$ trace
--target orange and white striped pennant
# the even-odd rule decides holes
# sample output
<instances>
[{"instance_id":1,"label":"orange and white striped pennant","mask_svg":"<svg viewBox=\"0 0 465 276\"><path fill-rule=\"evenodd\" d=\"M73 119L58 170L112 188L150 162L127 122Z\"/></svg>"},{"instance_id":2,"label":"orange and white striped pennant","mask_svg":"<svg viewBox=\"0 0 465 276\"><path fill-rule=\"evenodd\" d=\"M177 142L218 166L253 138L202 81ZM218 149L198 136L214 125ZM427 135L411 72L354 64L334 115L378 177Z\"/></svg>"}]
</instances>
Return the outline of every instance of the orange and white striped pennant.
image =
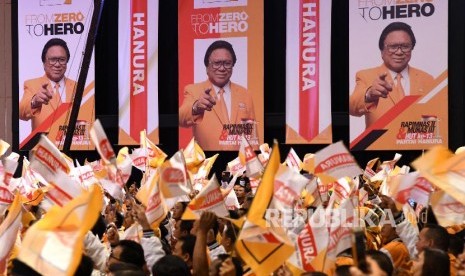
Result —
<instances>
[{"instance_id":1,"label":"orange and white striped pennant","mask_svg":"<svg viewBox=\"0 0 465 276\"><path fill-rule=\"evenodd\" d=\"M60 171L66 174L70 173L70 167L68 166L68 162L63 156L57 147L44 135L42 135L32 155L31 160L30 166L34 171L39 173L44 179L48 181L53 178L56 173Z\"/></svg>"},{"instance_id":2,"label":"orange and white striped pennant","mask_svg":"<svg viewBox=\"0 0 465 276\"><path fill-rule=\"evenodd\" d=\"M274 193L273 194L272 204L270 208L275 208L279 210L292 209L300 197L301 193L305 186L309 183L309 179L308 179L293 169L287 166L280 164L277 171L274 179L273 188Z\"/></svg>"},{"instance_id":3,"label":"orange and white striped pennant","mask_svg":"<svg viewBox=\"0 0 465 276\"><path fill-rule=\"evenodd\" d=\"M95 146L98 152L101 157L106 163L110 163L116 165L116 157L115 153L98 118L94 122L89 132L91 139Z\"/></svg>"},{"instance_id":4,"label":"orange and white striped pennant","mask_svg":"<svg viewBox=\"0 0 465 276\"><path fill-rule=\"evenodd\" d=\"M302 169L302 162L301 160L293 148L290 148L290 150L286 158L285 162L287 165L289 167L293 169L298 172Z\"/></svg>"},{"instance_id":5,"label":"orange and white striped pennant","mask_svg":"<svg viewBox=\"0 0 465 276\"><path fill-rule=\"evenodd\" d=\"M246 169L246 176L250 178L250 177L255 178L259 178L263 172L263 167L256 154L253 149L253 147L249 144L244 135L241 138L241 142L239 152L239 158L242 165L245 165Z\"/></svg>"},{"instance_id":6,"label":"orange and white striped pennant","mask_svg":"<svg viewBox=\"0 0 465 276\"><path fill-rule=\"evenodd\" d=\"M89 191L85 191L62 207L55 205L44 215L44 217L29 228L24 237L21 249L17 258L25 263L39 273L45 275L50 275L61 276L74 274L82 256L85 235L93 226L99 217L103 202L103 196L101 190L97 187L93 186Z\"/></svg>"},{"instance_id":7,"label":"orange and white striped pennant","mask_svg":"<svg viewBox=\"0 0 465 276\"><path fill-rule=\"evenodd\" d=\"M140 134L140 141L141 147L147 151L148 162L149 162L150 167L157 168L162 165L165 160L167 156L168 155L164 152L158 147L149 139L148 138L146 134L146 130L142 130Z\"/></svg>"},{"instance_id":8,"label":"orange and white striped pennant","mask_svg":"<svg viewBox=\"0 0 465 276\"><path fill-rule=\"evenodd\" d=\"M170 198L184 195L188 195L192 190L192 186L190 180L182 151L177 151L169 160L164 162L160 169L160 189L162 193L164 198Z\"/></svg>"},{"instance_id":9,"label":"orange and white striped pennant","mask_svg":"<svg viewBox=\"0 0 465 276\"><path fill-rule=\"evenodd\" d=\"M201 213L205 211L209 211L215 213L219 217L226 217L230 215L226 207L220 187L215 175L210 180L208 184L196 196L188 205L182 217L183 220L188 220L199 219Z\"/></svg>"},{"instance_id":10,"label":"orange and white striped pennant","mask_svg":"<svg viewBox=\"0 0 465 276\"><path fill-rule=\"evenodd\" d=\"M4 262L13 246L16 240L18 232L21 226L22 211L22 207L19 193L18 195L17 193L9 209L8 214L5 219L0 225L0 263ZM3 212L1 215L3 216Z\"/></svg>"},{"instance_id":11,"label":"orange and white striped pennant","mask_svg":"<svg viewBox=\"0 0 465 276\"><path fill-rule=\"evenodd\" d=\"M145 185L142 186L137 193L136 198L140 201L146 206L145 213L148 221L152 228L157 228L160 223L165 217L168 211L168 209L165 203L159 188L158 174L151 174L147 180Z\"/></svg>"},{"instance_id":12,"label":"orange and white striped pennant","mask_svg":"<svg viewBox=\"0 0 465 276\"><path fill-rule=\"evenodd\" d=\"M184 156L187 168L191 173L195 174L203 163L206 157L204 152L202 148L198 144L195 140L193 137L186 147L183 151Z\"/></svg>"},{"instance_id":13,"label":"orange and white striped pennant","mask_svg":"<svg viewBox=\"0 0 465 276\"><path fill-rule=\"evenodd\" d=\"M318 176L323 183L327 183L334 182L343 177L355 177L363 173L362 172L355 159L347 149L341 140L328 146L321 150L316 153L314 159L315 169L314 173Z\"/></svg>"}]
</instances>

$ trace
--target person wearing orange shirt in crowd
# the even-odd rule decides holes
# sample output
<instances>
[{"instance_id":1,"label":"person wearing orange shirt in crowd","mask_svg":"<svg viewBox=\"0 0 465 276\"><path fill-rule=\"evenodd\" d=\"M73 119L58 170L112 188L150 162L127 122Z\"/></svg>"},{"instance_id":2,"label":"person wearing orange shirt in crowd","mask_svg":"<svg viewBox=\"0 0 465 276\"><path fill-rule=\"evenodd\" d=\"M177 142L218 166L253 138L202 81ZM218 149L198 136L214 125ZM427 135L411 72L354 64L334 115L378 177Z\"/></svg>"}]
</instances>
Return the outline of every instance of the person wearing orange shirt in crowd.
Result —
<instances>
[{"instance_id":1,"label":"person wearing orange shirt in crowd","mask_svg":"<svg viewBox=\"0 0 465 276\"><path fill-rule=\"evenodd\" d=\"M445 254L449 256L450 275L455 276L457 272L456 269L456 257L448 252L450 240L449 234L445 228L437 224L431 223L425 224L419 232L417 227L410 223L403 213L403 211L398 209L393 199L387 196L382 196L382 207L390 210L394 216L396 233L407 247L411 259L415 259L419 257L426 248L442 250Z\"/></svg>"},{"instance_id":2,"label":"person wearing orange shirt in crowd","mask_svg":"<svg viewBox=\"0 0 465 276\"><path fill-rule=\"evenodd\" d=\"M187 85L184 90L184 97L183 102L179 110L179 126L192 128L194 137L202 149L207 150L238 150L239 144L231 145L227 144L227 139L223 139L225 135L228 136L227 126L236 126L240 125L241 129L245 129L242 124L246 121L255 121L255 114L253 102L251 94L243 87L230 81L237 58L232 46L228 41L219 40L212 43L206 51L204 59L208 80L200 83ZM253 134L251 129L250 133L246 132L245 134Z\"/></svg>"},{"instance_id":3,"label":"person wearing orange shirt in crowd","mask_svg":"<svg viewBox=\"0 0 465 276\"><path fill-rule=\"evenodd\" d=\"M391 260L396 270L398 275L403 275L407 274L410 270L411 266L410 258L408 249L396 233L396 229L391 224L387 223L382 226L381 231L382 242L383 246L380 250L388 256Z\"/></svg>"},{"instance_id":4,"label":"person wearing orange shirt in crowd","mask_svg":"<svg viewBox=\"0 0 465 276\"><path fill-rule=\"evenodd\" d=\"M411 66L409 64L416 42L415 36L411 28L408 24L401 22L393 22L386 27L382 32L379 39L379 47L381 54L383 64L377 67L363 70L356 73L356 85L350 96L349 105L349 111L350 115L359 117L365 116L366 129L368 128L390 109L396 105L404 96L411 95L421 95L427 93L431 88L434 79L432 75Z\"/></svg>"},{"instance_id":5,"label":"person wearing orange shirt in crowd","mask_svg":"<svg viewBox=\"0 0 465 276\"><path fill-rule=\"evenodd\" d=\"M33 130L42 124L50 115L54 113L61 103L67 102L71 102L76 86L76 82L66 77L65 74L70 57L70 52L66 42L58 38L51 38L44 46L41 57L45 74L41 77L24 81L24 93L19 104L19 116L21 120L27 121L31 120L31 126Z\"/></svg>"}]
</instances>

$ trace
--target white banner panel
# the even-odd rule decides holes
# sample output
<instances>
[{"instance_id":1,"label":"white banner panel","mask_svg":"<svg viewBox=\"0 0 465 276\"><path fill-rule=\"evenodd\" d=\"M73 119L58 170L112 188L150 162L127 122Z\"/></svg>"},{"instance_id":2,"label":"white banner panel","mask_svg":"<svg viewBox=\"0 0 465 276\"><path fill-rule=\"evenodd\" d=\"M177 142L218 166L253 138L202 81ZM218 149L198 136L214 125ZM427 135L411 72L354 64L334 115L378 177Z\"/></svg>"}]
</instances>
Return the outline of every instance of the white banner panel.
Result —
<instances>
[{"instance_id":1,"label":"white banner panel","mask_svg":"<svg viewBox=\"0 0 465 276\"><path fill-rule=\"evenodd\" d=\"M331 41L331 1L315 0L303 0L299 1L287 1L286 43L286 143L301 144L328 144L332 143L331 112L330 59Z\"/></svg>"},{"instance_id":2,"label":"white banner panel","mask_svg":"<svg viewBox=\"0 0 465 276\"><path fill-rule=\"evenodd\" d=\"M350 150L423 150L439 144L447 146L448 142L448 1L395 1L391 0L377 1L362 1L349 1L350 34L349 39L349 60L350 98L349 103L350 123Z\"/></svg>"},{"instance_id":3,"label":"white banner panel","mask_svg":"<svg viewBox=\"0 0 465 276\"><path fill-rule=\"evenodd\" d=\"M18 60L19 100L19 149L28 150L33 147L42 133L48 134L49 139L60 149L63 145L75 90L81 67L81 64L94 7L92 0L18 0ZM71 149L76 150L89 150L94 149L89 136L89 129L94 119L95 112L94 103L94 62L93 57L90 64L80 109L72 142Z\"/></svg>"},{"instance_id":4,"label":"white banner panel","mask_svg":"<svg viewBox=\"0 0 465 276\"><path fill-rule=\"evenodd\" d=\"M148 138L155 143L159 143L158 75L158 32L159 4L158 0L119 0L118 41L118 87L119 109L119 145L130 145L139 144L140 131L146 130Z\"/></svg>"}]
</instances>

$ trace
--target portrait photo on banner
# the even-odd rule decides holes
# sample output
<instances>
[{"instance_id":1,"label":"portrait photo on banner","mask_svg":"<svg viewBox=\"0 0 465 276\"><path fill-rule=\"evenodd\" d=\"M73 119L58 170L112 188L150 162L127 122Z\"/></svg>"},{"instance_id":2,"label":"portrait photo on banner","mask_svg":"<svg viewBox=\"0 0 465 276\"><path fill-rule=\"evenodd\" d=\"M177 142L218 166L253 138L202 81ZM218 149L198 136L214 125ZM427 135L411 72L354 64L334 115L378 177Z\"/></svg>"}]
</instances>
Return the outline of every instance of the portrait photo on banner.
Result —
<instances>
[{"instance_id":1,"label":"portrait photo on banner","mask_svg":"<svg viewBox=\"0 0 465 276\"><path fill-rule=\"evenodd\" d=\"M414 10L411 4L397 4L371 5L369 1L352 1L349 8L350 33L349 38L349 97L350 137L351 149L358 150L426 149L437 144L447 144L448 136L448 114L447 91L448 49L447 26L448 18L447 1L430 3L416 4Z\"/></svg>"},{"instance_id":2,"label":"portrait photo on banner","mask_svg":"<svg viewBox=\"0 0 465 276\"><path fill-rule=\"evenodd\" d=\"M258 150L258 146L263 142L264 130L263 47L263 0L216 1L204 0L185 0L178 3L178 25L181 30L178 35L179 85L178 101L179 105L179 148L185 147L193 137L202 149L209 151L238 151L243 136L254 149Z\"/></svg>"},{"instance_id":3,"label":"portrait photo on banner","mask_svg":"<svg viewBox=\"0 0 465 276\"><path fill-rule=\"evenodd\" d=\"M18 4L18 99L19 119L19 150L29 150L34 146L41 134L47 134L49 139L58 147L63 147L73 100L76 89L81 67L81 63L93 9L90 1L75 1L71 3L44 1L39 0L29 1L21 0ZM89 131L94 119L94 61L93 56L89 69L71 146L72 150L92 150L93 146L90 140Z\"/></svg>"},{"instance_id":4,"label":"portrait photo on banner","mask_svg":"<svg viewBox=\"0 0 465 276\"><path fill-rule=\"evenodd\" d=\"M206 150L238 150L241 138L243 134L252 146L258 146L258 135L253 98L248 88L248 62L247 50L248 44L247 37L232 37L228 38L222 38L194 39L194 83L186 86L185 91L185 97L180 108L180 126L192 128L193 136L202 148Z\"/></svg>"}]
</instances>

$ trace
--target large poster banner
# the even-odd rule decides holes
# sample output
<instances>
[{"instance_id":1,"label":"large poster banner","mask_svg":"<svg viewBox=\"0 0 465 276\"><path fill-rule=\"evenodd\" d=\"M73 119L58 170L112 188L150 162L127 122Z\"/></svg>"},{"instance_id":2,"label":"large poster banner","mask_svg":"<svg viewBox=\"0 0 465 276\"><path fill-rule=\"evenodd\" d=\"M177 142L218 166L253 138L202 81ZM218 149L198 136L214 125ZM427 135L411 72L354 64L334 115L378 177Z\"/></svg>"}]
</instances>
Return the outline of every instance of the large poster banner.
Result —
<instances>
[{"instance_id":1,"label":"large poster banner","mask_svg":"<svg viewBox=\"0 0 465 276\"><path fill-rule=\"evenodd\" d=\"M350 98L349 102L350 120L350 149L355 150L414 150L427 149L435 145L448 145L448 1L431 1L414 2L410 1L350 1L349 11L350 23Z\"/></svg>"},{"instance_id":2,"label":"large poster banner","mask_svg":"<svg viewBox=\"0 0 465 276\"><path fill-rule=\"evenodd\" d=\"M158 0L119 0L118 41L118 88L119 110L119 145L130 145L139 144L141 130L146 130L148 138L158 145L159 139L158 84L158 32L159 4Z\"/></svg>"},{"instance_id":3,"label":"large poster banner","mask_svg":"<svg viewBox=\"0 0 465 276\"><path fill-rule=\"evenodd\" d=\"M193 136L201 147L205 150L239 150L242 134L256 150L263 141L264 132L263 67L263 0L186 0L179 2L179 123L179 144L181 148L185 147Z\"/></svg>"},{"instance_id":4,"label":"large poster banner","mask_svg":"<svg viewBox=\"0 0 465 276\"><path fill-rule=\"evenodd\" d=\"M286 43L286 143L301 144L330 144L332 140L331 115L330 55L331 45L331 1L317 0L303 0L299 1L287 1Z\"/></svg>"},{"instance_id":5,"label":"large poster banner","mask_svg":"<svg viewBox=\"0 0 465 276\"><path fill-rule=\"evenodd\" d=\"M92 0L18 0L18 46L19 114L19 150L30 150L37 142L41 134L46 134L50 140L54 142L57 147L62 148L64 142L73 100L81 67L81 63L94 7ZM89 130L95 116L94 101L94 62L92 56L71 146L71 150L90 150L94 148L90 140Z\"/></svg>"}]
</instances>

